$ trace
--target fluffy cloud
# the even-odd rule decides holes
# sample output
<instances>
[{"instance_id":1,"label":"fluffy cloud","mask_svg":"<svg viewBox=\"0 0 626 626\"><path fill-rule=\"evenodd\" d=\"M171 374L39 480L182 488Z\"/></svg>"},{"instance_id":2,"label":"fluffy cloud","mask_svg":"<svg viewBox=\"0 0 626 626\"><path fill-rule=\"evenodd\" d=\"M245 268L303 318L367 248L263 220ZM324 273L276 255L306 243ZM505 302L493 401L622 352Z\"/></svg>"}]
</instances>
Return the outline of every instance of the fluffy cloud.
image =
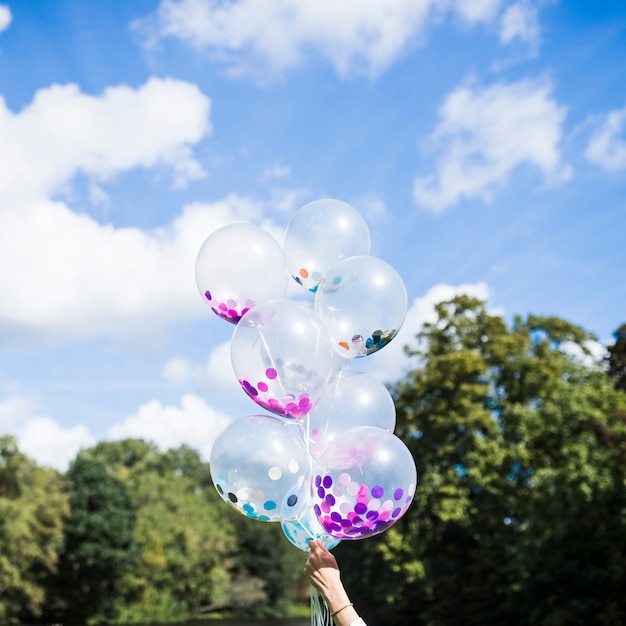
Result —
<instances>
[{"instance_id":1,"label":"fluffy cloud","mask_svg":"<svg viewBox=\"0 0 626 626\"><path fill-rule=\"evenodd\" d=\"M151 332L172 321L205 315L193 279L194 258L204 239L217 228L234 221L261 221L263 207L258 203L233 195L212 204L192 203L169 223L157 229L117 228L73 211L65 202L50 200L52 194L66 187L79 172L92 181L92 195L103 198L100 182L136 167L165 167L174 171L176 183L182 184L205 173L190 149L210 132L210 100L193 85L170 79L152 79L139 88L111 87L100 96L83 95L75 85L49 87L38 91L30 105L18 113L11 112L0 97L0 266L6 269L0 275L0 343L51 339L74 340L105 334L120 336Z\"/></svg>"},{"instance_id":2,"label":"fluffy cloud","mask_svg":"<svg viewBox=\"0 0 626 626\"><path fill-rule=\"evenodd\" d=\"M82 93L76 85L55 85L37 92L31 104L18 113L11 112L0 96L0 208L28 199L47 197L80 172L97 180L106 180L123 171L138 167L166 166L174 171L176 185L183 185L188 181L206 175L201 166L192 156L191 147L210 132L210 100L194 85L178 80L153 78L137 89L121 86L108 88L100 97Z\"/></svg>"},{"instance_id":3,"label":"fluffy cloud","mask_svg":"<svg viewBox=\"0 0 626 626\"><path fill-rule=\"evenodd\" d=\"M487 285L483 283L452 285L441 283L430 288L425 295L414 299L409 308L404 325L392 342L383 349L365 358L359 359L352 362L352 367L358 370L366 371L383 382L390 383L400 380L410 368L415 367L415 363L410 361L404 353L404 346L408 345L412 347L416 347L416 335L421 329L424 323L436 321L435 304L450 299L459 294L466 294L488 302L490 295L490 291ZM499 312L492 308L493 313Z\"/></svg>"},{"instance_id":4,"label":"fluffy cloud","mask_svg":"<svg viewBox=\"0 0 626 626\"><path fill-rule=\"evenodd\" d=\"M96 441L85 425L77 425L70 427L62 427L50 417L38 414L37 408L32 401L22 396L14 395L0 402L0 432L13 434L16 438L21 451L41 465L54 468L60 471L65 471L71 461L81 449L94 445Z\"/></svg>"},{"instance_id":5,"label":"fluffy cloud","mask_svg":"<svg viewBox=\"0 0 626 626\"><path fill-rule=\"evenodd\" d=\"M223 342L212 350L206 363L198 365L194 363L189 359L179 355L171 358L164 364L162 371L163 378L166 382L177 385L193 384L202 387L209 387L233 393L233 395L242 393L232 366L230 352L230 342Z\"/></svg>"},{"instance_id":6,"label":"fluffy cloud","mask_svg":"<svg viewBox=\"0 0 626 626\"><path fill-rule=\"evenodd\" d=\"M463 20L470 24L484 22L488 22L495 18L502 4L502 0L456 0L447 4L457 13ZM444 9L446 5L443 2L437 3Z\"/></svg>"},{"instance_id":7,"label":"fluffy cloud","mask_svg":"<svg viewBox=\"0 0 626 626\"><path fill-rule=\"evenodd\" d=\"M625 130L626 120L626 108L610 112L593 135L587 147L585 154L588 160L609 171L617 171L626 169L626 134Z\"/></svg>"},{"instance_id":8,"label":"fluffy cloud","mask_svg":"<svg viewBox=\"0 0 626 626\"><path fill-rule=\"evenodd\" d=\"M540 36L540 31L537 8L532 4L526 0L522 0L508 6L501 16L500 41L505 44L508 44L518 40L529 45L534 53L539 46Z\"/></svg>"},{"instance_id":9,"label":"fluffy cloud","mask_svg":"<svg viewBox=\"0 0 626 626\"><path fill-rule=\"evenodd\" d=\"M355 0L303 2L299 0L237 0L230 2L215 0L162 0L156 15L135 24L142 31L148 45L153 45L160 39L168 37L177 38L225 63L234 75L249 74L281 73L302 63L311 51L328 60L339 75L344 77L360 73L376 76L389 67L410 45L414 44L429 22L438 20L447 13L453 13L469 24L488 21L495 18L502 0Z\"/></svg>"},{"instance_id":10,"label":"fluffy cloud","mask_svg":"<svg viewBox=\"0 0 626 626\"><path fill-rule=\"evenodd\" d=\"M22 338L75 340L107 334L125 336L152 332L173 321L207 315L196 289L193 272L195 257L204 239L217 228L233 221L251 221L260 216L260 206L253 202L233 196L212 204L191 204L175 219L165 227L151 231L102 225L88 216L74 213L63 203L44 200L27 203L18 210L0 210L0 231L3 241L0 251L0 266L11 270L0 273L0 342L18 341Z\"/></svg>"},{"instance_id":11,"label":"fluffy cloud","mask_svg":"<svg viewBox=\"0 0 626 626\"><path fill-rule=\"evenodd\" d=\"M565 181L571 177L571 168L562 163L559 148L562 132L561 128L566 112L564 107L558 105L550 96L550 85L544 81L522 80L511 84L500 83L484 88L468 85L457 88L447 96L440 110L440 122L431 137L432 148L438 153L437 173L429 176L417 178L414 183L414 198L417 204L438 213L464 198L482 198L489 201L497 189L504 185L513 171L520 167L529 165L539 169L550 184Z\"/></svg>"},{"instance_id":12,"label":"fluffy cloud","mask_svg":"<svg viewBox=\"0 0 626 626\"><path fill-rule=\"evenodd\" d=\"M115 440L130 438L142 438L153 442L163 451L185 444L199 451L204 460L208 460L212 446L216 438L232 422L232 417L219 412L207 405L203 399L193 394L187 394L182 397L180 406L164 406L159 400L153 400L145 404L123 422L115 424L109 430L108 439Z\"/></svg>"},{"instance_id":13,"label":"fluffy cloud","mask_svg":"<svg viewBox=\"0 0 626 626\"><path fill-rule=\"evenodd\" d=\"M12 14L9 6L7 5L0 4L0 32L1 32L7 29L11 23L12 19Z\"/></svg>"},{"instance_id":14,"label":"fluffy cloud","mask_svg":"<svg viewBox=\"0 0 626 626\"><path fill-rule=\"evenodd\" d=\"M582 348L579 344L572 342L563 342L559 345L559 349L563 352L567 354L580 364L588 367L592 367L602 363L602 362L609 354L606 346L595 340L589 340L584 343Z\"/></svg>"},{"instance_id":15,"label":"fluffy cloud","mask_svg":"<svg viewBox=\"0 0 626 626\"><path fill-rule=\"evenodd\" d=\"M192 394L182 396L180 406L165 406L157 400L152 400L139 407L136 412L123 421L115 424L110 428L107 439L141 438L153 442L163 451L186 444L200 452L204 459L208 460L213 443L221 431L231 422L232 418L208 406L203 399ZM15 435L21 451L41 465L65 471L80 450L97 444L96 439L85 425L79 424L69 427L64 427L50 417L38 414L37 407L30 399L15 394L0 402L0 432Z\"/></svg>"}]
</instances>

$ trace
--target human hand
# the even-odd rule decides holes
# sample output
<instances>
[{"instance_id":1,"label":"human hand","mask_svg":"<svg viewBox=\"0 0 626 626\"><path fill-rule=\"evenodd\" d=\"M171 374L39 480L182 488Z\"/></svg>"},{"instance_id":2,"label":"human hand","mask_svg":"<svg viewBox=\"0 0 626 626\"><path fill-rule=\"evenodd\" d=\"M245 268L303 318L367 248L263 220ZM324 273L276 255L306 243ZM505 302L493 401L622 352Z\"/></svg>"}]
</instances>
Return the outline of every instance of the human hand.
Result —
<instances>
[{"instance_id":1,"label":"human hand","mask_svg":"<svg viewBox=\"0 0 626 626\"><path fill-rule=\"evenodd\" d=\"M309 544L311 550L304 569L304 573L309 579L312 585L320 591L323 596L336 624L343 626L352 623L358 616L350 601L340 578L340 571L335 558L319 540L312 540Z\"/></svg>"},{"instance_id":2,"label":"human hand","mask_svg":"<svg viewBox=\"0 0 626 626\"><path fill-rule=\"evenodd\" d=\"M304 569L304 573L315 587L323 594L328 590L335 589L342 585L340 578L340 572L335 558L325 547L320 540L313 540L308 543L311 550Z\"/></svg>"}]
</instances>

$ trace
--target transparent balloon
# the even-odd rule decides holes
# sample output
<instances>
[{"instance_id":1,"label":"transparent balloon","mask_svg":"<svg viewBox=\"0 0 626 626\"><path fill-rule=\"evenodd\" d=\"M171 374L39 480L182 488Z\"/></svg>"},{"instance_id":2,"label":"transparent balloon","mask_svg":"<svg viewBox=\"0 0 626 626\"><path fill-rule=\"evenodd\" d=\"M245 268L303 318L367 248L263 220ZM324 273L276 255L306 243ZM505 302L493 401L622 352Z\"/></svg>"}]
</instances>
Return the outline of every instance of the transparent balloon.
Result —
<instances>
[{"instance_id":1,"label":"transparent balloon","mask_svg":"<svg viewBox=\"0 0 626 626\"><path fill-rule=\"evenodd\" d=\"M330 551L342 541L327 534L318 519L312 506L308 506L296 519L281 522L282 529L285 536L294 546L303 551L310 552L309 542L315 539L319 540Z\"/></svg>"},{"instance_id":2,"label":"transparent balloon","mask_svg":"<svg viewBox=\"0 0 626 626\"><path fill-rule=\"evenodd\" d=\"M417 484L417 471L412 455L404 443L392 433L378 428L365 426L352 429L339 434L332 439L320 455L313 467L312 495L315 513L326 532L335 538L353 540L365 538L384 532L403 516L412 502Z\"/></svg>"},{"instance_id":3,"label":"transparent balloon","mask_svg":"<svg viewBox=\"0 0 626 626\"><path fill-rule=\"evenodd\" d=\"M315 406L323 393L333 372L335 358L329 337L321 321L310 308L289 300L276 300L259 305L244 315L235 329L231 341L231 358L234 371L242 388L251 399L265 409L286 419L300 420Z\"/></svg>"},{"instance_id":4,"label":"transparent balloon","mask_svg":"<svg viewBox=\"0 0 626 626\"><path fill-rule=\"evenodd\" d=\"M222 227L210 235L203 243L196 257L195 270L196 283L200 294L216 315L235 325L247 311L261 302L284 297L287 291L290 279L285 257L281 247L271 235L262 229L253 225L244 223L236 223Z\"/></svg>"},{"instance_id":5,"label":"transparent balloon","mask_svg":"<svg viewBox=\"0 0 626 626\"><path fill-rule=\"evenodd\" d=\"M293 278L306 289L315 292L320 281L327 270L343 259L355 255L367 255L370 251L370 234L368 226L361 214L352 206L340 200L327 198L314 201L305 205L294 214L286 229L283 246L289 270Z\"/></svg>"},{"instance_id":6,"label":"transparent balloon","mask_svg":"<svg viewBox=\"0 0 626 626\"><path fill-rule=\"evenodd\" d=\"M262 415L250 415L235 420L220 434L213 445L210 457L210 471L213 482L222 499L247 517L263 521L276 522L297 518L304 510L307 505L310 480L310 463L307 451L302 440L294 430L276 417Z\"/></svg>"},{"instance_id":7,"label":"transparent balloon","mask_svg":"<svg viewBox=\"0 0 626 626\"><path fill-rule=\"evenodd\" d=\"M388 263L376 257L370 256L355 256L342 261L329 270L323 278L315 295L315 311L323 322L331 338L333 347L339 355L346 359L366 356L380 350L391 342L402 326L406 317L408 301L406 288L402 279L396 270Z\"/></svg>"},{"instance_id":8,"label":"transparent balloon","mask_svg":"<svg viewBox=\"0 0 626 626\"><path fill-rule=\"evenodd\" d=\"M346 368L337 374L328 386L316 407L311 411L306 420L309 450L312 456L317 457L328 442L341 432L360 426L372 426L393 432L396 424L396 410L392 396L384 384L374 377L366 373Z\"/></svg>"}]
</instances>

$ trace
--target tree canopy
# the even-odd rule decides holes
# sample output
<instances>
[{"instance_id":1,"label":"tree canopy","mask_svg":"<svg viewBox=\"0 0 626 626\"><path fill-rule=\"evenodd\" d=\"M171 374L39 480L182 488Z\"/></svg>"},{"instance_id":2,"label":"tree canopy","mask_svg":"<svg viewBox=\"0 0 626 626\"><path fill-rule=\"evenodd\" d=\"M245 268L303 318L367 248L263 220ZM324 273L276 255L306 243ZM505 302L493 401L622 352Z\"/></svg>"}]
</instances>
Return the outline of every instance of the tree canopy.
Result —
<instances>
[{"instance_id":1,"label":"tree canopy","mask_svg":"<svg viewBox=\"0 0 626 626\"><path fill-rule=\"evenodd\" d=\"M46 599L45 577L57 571L58 557L57 546L61 542L64 524L69 513L68 497L63 492L61 478L56 472L39 467L18 450L15 440L10 437L0 437L0 624L15 623L23 610L36 617L41 616Z\"/></svg>"},{"instance_id":2,"label":"tree canopy","mask_svg":"<svg viewBox=\"0 0 626 626\"><path fill-rule=\"evenodd\" d=\"M615 388L626 392L626 324L622 324L614 333L615 343L608 347L608 373L614 380L614 384Z\"/></svg>"},{"instance_id":3,"label":"tree canopy","mask_svg":"<svg viewBox=\"0 0 626 626\"><path fill-rule=\"evenodd\" d=\"M408 514L392 530L364 546L339 546L348 568L346 575L372 624L620 624L626 614L626 436L626 396L612 389L611 382L600 365L587 365L582 357L592 336L573 324L551 317L516 318L509 329L501 317L488 313L483 303L464 295L437 306L438 321L426 325L417 338L417 347L406 349L416 366L394 389L399 432L414 454L421 477L415 500Z\"/></svg>"}]
</instances>

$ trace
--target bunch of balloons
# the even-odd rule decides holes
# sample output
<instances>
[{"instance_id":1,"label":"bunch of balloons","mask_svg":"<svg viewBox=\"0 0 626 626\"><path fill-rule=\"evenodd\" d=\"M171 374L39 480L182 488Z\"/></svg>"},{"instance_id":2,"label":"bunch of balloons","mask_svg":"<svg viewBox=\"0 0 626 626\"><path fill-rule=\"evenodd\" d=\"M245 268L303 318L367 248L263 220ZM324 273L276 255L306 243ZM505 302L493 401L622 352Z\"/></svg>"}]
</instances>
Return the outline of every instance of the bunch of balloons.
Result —
<instances>
[{"instance_id":1,"label":"bunch of balloons","mask_svg":"<svg viewBox=\"0 0 626 626\"><path fill-rule=\"evenodd\" d=\"M351 368L350 363L379 351L395 338L407 313L407 291L397 271L383 260L370 255L370 231L364 219L351 205L336 199L319 199L300 208L288 223L282 244L261 228L240 222L218 229L205 240L196 258L196 282L201 296L217 316L234 325L231 343L231 363L242 389L257 406L257 413L236 419L216 439L210 457L210 471L216 489L224 501L251 519L280 523L286 539L305 552L311 539L321 539L330 550L342 540L363 539L383 532L399 520L411 504L417 484L417 472L411 452L394 433L396 417L394 403L386 387L369 374ZM292 278L303 288L301 300L286 295Z\"/></svg>"}]
</instances>

